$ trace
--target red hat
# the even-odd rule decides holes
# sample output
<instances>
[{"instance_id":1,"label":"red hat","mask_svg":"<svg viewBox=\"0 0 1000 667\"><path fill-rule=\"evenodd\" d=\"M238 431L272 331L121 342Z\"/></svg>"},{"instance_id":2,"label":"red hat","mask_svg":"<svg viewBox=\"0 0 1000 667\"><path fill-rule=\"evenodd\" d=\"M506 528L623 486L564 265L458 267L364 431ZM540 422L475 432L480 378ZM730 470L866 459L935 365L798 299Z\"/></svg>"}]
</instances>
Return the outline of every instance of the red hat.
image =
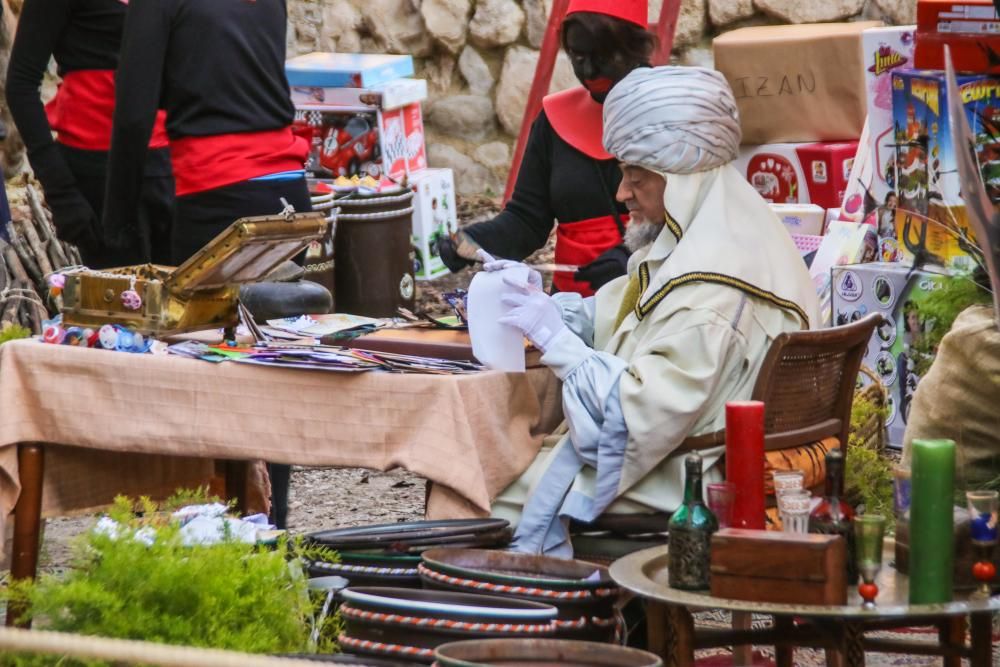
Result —
<instances>
[{"instance_id":1,"label":"red hat","mask_svg":"<svg viewBox=\"0 0 1000 667\"><path fill-rule=\"evenodd\" d=\"M648 9L647 0L570 0L566 16L581 12L586 12L606 15L638 25L644 29L648 28Z\"/></svg>"}]
</instances>

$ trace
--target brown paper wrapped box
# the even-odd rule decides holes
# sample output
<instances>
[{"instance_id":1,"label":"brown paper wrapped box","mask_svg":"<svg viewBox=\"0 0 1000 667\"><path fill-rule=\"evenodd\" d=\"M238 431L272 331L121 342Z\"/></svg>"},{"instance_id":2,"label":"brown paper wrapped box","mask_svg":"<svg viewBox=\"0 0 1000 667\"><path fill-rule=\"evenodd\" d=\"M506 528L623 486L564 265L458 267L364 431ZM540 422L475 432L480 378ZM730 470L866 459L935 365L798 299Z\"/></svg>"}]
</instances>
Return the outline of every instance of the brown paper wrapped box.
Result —
<instances>
[{"instance_id":1,"label":"brown paper wrapped box","mask_svg":"<svg viewBox=\"0 0 1000 667\"><path fill-rule=\"evenodd\" d=\"M859 22L749 27L732 31L719 36L713 42L715 66L727 79L734 91L741 119L743 145L753 145L787 142L842 141L856 140L860 137L866 117L865 79L861 46L861 34L864 29L883 25L877 21Z\"/></svg>"}]
</instances>

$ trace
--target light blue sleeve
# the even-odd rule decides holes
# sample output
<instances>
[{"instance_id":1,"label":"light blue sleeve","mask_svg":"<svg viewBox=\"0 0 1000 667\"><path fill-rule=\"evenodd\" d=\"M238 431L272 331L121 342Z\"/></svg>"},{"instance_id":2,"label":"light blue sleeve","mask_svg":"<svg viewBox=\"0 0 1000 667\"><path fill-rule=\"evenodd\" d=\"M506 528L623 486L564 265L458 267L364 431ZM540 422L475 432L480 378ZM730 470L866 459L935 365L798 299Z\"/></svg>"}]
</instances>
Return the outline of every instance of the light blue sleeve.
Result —
<instances>
[{"instance_id":1,"label":"light blue sleeve","mask_svg":"<svg viewBox=\"0 0 1000 667\"><path fill-rule=\"evenodd\" d=\"M572 443L580 458L597 471L597 493L593 501L593 507L584 513L591 517L571 515L581 520L593 520L614 500L620 478L628 434L619 395L619 380L629 367L624 360L610 353L596 351L588 347L578 338L562 331L550 344L542 360L563 382L562 394L564 410Z\"/></svg>"},{"instance_id":2,"label":"light blue sleeve","mask_svg":"<svg viewBox=\"0 0 1000 667\"><path fill-rule=\"evenodd\" d=\"M573 292L560 292L551 296L560 309L564 323L575 334L588 346L593 347L594 335L594 326L596 299L592 296L584 298L580 294Z\"/></svg>"}]
</instances>

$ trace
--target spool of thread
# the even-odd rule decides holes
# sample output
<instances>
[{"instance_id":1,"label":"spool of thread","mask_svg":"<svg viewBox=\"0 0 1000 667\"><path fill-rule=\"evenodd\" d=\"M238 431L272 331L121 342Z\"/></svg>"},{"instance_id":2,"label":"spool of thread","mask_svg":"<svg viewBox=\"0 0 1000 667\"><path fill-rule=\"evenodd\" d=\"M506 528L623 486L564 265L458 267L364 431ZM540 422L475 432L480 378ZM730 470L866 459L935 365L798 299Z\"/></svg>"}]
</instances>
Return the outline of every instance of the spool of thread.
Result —
<instances>
[{"instance_id":1,"label":"spool of thread","mask_svg":"<svg viewBox=\"0 0 1000 667\"><path fill-rule=\"evenodd\" d=\"M731 516L731 528L765 529L764 450L764 403L759 401L734 401L726 404L726 451L725 456L726 480L734 485L734 498Z\"/></svg>"},{"instance_id":2,"label":"spool of thread","mask_svg":"<svg viewBox=\"0 0 1000 667\"><path fill-rule=\"evenodd\" d=\"M953 592L954 528L953 500L955 469L955 442L947 439L917 440L912 441L909 572L909 599L911 604L931 604L951 601Z\"/></svg>"}]
</instances>

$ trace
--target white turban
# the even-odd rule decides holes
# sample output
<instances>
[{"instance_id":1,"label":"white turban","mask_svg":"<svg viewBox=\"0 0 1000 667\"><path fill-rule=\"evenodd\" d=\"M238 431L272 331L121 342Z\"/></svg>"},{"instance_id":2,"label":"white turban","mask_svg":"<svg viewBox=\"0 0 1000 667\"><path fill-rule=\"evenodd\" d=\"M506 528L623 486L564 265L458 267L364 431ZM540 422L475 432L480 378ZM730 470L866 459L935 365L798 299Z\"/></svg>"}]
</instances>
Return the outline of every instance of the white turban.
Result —
<instances>
[{"instance_id":1,"label":"white turban","mask_svg":"<svg viewBox=\"0 0 1000 667\"><path fill-rule=\"evenodd\" d=\"M623 162L640 166L659 173L686 174L707 171L731 162L737 157L741 136L737 108L731 88L723 76L717 71L698 67L665 66L635 69L611 89L604 103L603 117L604 127L603 142L607 151Z\"/></svg>"}]
</instances>

